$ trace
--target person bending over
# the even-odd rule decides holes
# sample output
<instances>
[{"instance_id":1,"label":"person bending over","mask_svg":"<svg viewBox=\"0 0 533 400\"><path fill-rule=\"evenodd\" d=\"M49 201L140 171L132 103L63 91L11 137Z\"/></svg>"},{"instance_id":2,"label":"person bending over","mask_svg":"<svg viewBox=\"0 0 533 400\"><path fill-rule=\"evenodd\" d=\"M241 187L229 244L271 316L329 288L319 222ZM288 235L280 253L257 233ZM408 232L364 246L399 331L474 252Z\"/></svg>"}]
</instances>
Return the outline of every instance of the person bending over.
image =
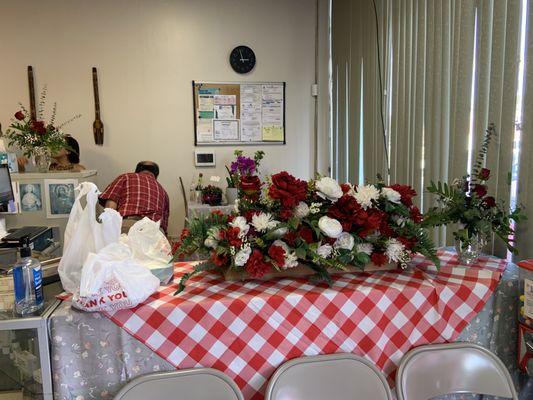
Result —
<instances>
[{"instance_id":1,"label":"person bending over","mask_svg":"<svg viewBox=\"0 0 533 400\"><path fill-rule=\"evenodd\" d=\"M123 219L122 232L127 233L133 224L144 217L147 217L154 221L161 221L161 228L167 234L169 211L169 198L167 193L163 187L156 181L159 174L159 168L157 164L151 161L141 161L137 165L134 173L126 173L119 176L111 183L99 197L100 204L105 207L115 209L122 215Z\"/></svg>"}]
</instances>

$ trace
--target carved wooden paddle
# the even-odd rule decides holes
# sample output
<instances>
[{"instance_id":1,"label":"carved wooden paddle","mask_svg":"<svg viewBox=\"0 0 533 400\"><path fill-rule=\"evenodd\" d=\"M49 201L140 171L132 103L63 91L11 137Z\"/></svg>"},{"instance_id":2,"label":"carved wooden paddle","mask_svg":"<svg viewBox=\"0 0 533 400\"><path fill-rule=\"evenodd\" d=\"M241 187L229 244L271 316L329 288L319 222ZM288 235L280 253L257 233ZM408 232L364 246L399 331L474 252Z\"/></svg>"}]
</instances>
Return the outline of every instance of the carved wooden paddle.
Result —
<instances>
[{"instance_id":1,"label":"carved wooden paddle","mask_svg":"<svg viewBox=\"0 0 533 400\"><path fill-rule=\"evenodd\" d=\"M30 111L31 119L35 121L37 119L36 110L35 88L34 87L34 79L32 66L28 66L27 68L28 78L29 89L30 105Z\"/></svg>"},{"instance_id":2,"label":"carved wooden paddle","mask_svg":"<svg viewBox=\"0 0 533 400\"><path fill-rule=\"evenodd\" d=\"M97 70L95 66L92 69L93 84L95 103L95 120L93 123L93 131L95 143L97 145L103 145L104 137L104 127L103 123L100 118L100 107L99 98L98 83Z\"/></svg>"}]
</instances>

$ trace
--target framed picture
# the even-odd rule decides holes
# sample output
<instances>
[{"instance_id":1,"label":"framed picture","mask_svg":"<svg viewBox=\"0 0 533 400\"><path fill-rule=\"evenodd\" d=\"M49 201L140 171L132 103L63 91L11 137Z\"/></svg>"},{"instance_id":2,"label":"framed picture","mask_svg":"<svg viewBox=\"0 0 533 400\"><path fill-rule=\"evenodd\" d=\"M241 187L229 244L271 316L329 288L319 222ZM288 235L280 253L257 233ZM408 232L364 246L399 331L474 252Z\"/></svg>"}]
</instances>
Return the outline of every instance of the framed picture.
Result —
<instances>
[{"instance_id":1,"label":"framed picture","mask_svg":"<svg viewBox=\"0 0 533 400\"><path fill-rule=\"evenodd\" d=\"M24 212L31 212L42 211L42 188L40 183L19 183L21 211Z\"/></svg>"},{"instance_id":2,"label":"framed picture","mask_svg":"<svg viewBox=\"0 0 533 400\"><path fill-rule=\"evenodd\" d=\"M14 199L9 201L7 209L8 210L4 212L0 212L0 214L19 214L21 209L19 191L19 183L15 181L11 182L13 194Z\"/></svg>"},{"instance_id":3,"label":"framed picture","mask_svg":"<svg viewBox=\"0 0 533 400\"><path fill-rule=\"evenodd\" d=\"M69 215L75 199L75 189L78 184L78 180L74 179L62 179L48 180L48 179L44 181L47 202L46 203L47 218L67 218Z\"/></svg>"}]
</instances>

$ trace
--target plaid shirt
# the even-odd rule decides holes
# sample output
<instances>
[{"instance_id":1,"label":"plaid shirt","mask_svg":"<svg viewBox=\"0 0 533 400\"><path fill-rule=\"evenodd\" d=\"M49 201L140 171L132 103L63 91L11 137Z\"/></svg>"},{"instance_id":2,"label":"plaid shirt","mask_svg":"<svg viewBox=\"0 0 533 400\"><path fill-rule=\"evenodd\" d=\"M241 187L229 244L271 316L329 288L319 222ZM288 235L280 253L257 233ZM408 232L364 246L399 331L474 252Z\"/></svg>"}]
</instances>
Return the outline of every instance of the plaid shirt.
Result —
<instances>
[{"instance_id":1,"label":"plaid shirt","mask_svg":"<svg viewBox=\"0 0 533 400\"><path fill-rule=\"evenodd\" d=\"M108 200L112 200L118 204L118 212L124 217L134 216L143 217L147 217L155 221L161 220L161 228L167 233L169 210L169 197L165 190L151 173L127 173L121 175L114 180L99 197L102 203Z\"/></svg>"}]
</instances>

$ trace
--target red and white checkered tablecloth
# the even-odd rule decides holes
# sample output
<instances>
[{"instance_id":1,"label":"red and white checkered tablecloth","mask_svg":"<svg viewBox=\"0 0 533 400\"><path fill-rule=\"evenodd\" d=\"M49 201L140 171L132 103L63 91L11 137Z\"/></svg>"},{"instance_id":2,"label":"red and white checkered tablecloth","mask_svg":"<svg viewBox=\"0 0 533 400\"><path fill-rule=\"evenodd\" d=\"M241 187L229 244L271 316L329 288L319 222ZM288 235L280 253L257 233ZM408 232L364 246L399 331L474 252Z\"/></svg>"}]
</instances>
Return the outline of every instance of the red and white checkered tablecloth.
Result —
<instances>
[{"instance_id":1,"label":"red and white checkered tablecloth","mask_svg":"<svg viewBox=\"0 0 533 400\"><path fill-rule=\"evenodd\" d=\"M269 281L225 282L215 274L202 274L192 279L184 292L175 297L176 283L159 289L147 301L133 309L109 313L108 317L177 368L213 367L229 375L241 389L246 399L262 399L267 382L277 367L289 359L304 356L345 352L361 355L371 360L392 380L401 357L414 346L453 341L484 305L495 288L506 266L505 260L482 256L475 265L468 267L459 266L454 252L439 251L442 268L438 273L433 265L421 257L415 258L407 270L403 271L336 275L332 286L311 283L306 279L285 279ZM178 282L180 276L192 267L186 263L180 263L176 266L174 282Z\"/></svg>"}]
</instances>

